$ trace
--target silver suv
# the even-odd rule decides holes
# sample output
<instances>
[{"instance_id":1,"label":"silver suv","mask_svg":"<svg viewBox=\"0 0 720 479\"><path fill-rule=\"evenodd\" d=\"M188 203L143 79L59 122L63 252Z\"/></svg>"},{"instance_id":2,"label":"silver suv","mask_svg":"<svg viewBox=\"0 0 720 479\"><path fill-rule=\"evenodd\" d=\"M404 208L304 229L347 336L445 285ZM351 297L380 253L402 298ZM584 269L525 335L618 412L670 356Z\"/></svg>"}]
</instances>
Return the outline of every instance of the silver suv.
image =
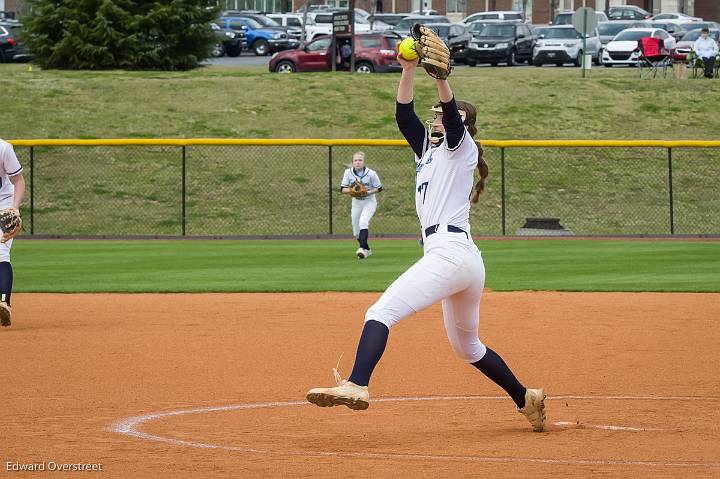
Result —
<instances>
[{"instance_id":1,"label":"silver suv","mask_svg":"<svg viewBox=\"0 0 720 479\"><path fill-rule=\"evenodd\" d=\"M549 27L538 39L533 51L533 64L539 67L546 63L560 66L566 63L572 63L576 66L580 66L583 54L583 40L581 35L573 26L561 25ZM598 30L596 29L587 35L586 42L587 54L591 55L594 64L600 64L601 58L601 44Z\"/></svg>"}]
</instances>

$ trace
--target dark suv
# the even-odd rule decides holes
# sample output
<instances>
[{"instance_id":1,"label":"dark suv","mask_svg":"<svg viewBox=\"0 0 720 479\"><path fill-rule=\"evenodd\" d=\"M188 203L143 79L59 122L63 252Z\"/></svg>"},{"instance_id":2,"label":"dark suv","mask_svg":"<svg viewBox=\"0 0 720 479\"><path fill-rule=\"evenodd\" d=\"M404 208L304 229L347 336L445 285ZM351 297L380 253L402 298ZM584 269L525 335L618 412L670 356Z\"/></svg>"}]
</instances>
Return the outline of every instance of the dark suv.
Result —
<instances>
[{"instance_id":1,"label":"dark suv","mask_svg":"<svg viewBox=\"0 0 720 479\"><path fill-rule=\"evenodd\" d=\"M337 34L337 51L331 56L330 51L332 37L327 35L315 37L312 41L303 43L298 49L281 51L273 55L268 66L270 72L287 73L306 71L329 71L333 68L331 61L340 59L340 46L350 41L350 34ZM378 32L376 33L360 33L355 35L355 71L362 73L401 71L401 67L397 61L397 53L396 46L402 40L401 36L390 32ZM346 70L350 67L347 62L339 62L337 70Z\"/></svg>"},{"instance_id":2,"label":"dark suv","mask_svg":"<svg viewBox=\"0 0 720 479\"><path fill-rule=\"evenodd\" d=\"M466 26L459 24L435 23L429 23L424 25L435 31L438 35L447 45L451 52L451 58L457 62L466 62L466 57L471 37Z\"/></svg>"},{"instance_id":3,"label":"dark suv","mask_svg":"<svg viewBox=\"0 0 720 479\"><path fill-rule=\"evenodd\" d=\"M14 20L8 19L4 19L0 21L0 62L25 61L29 61L31 57L25 50L19 39L20 33L23 25Z\"/></svg>"},{"instance_id":4,"label":"dark suv","mask_svg":"<svg viewBox=\"0 0 720 479\"><path fill-rule=\"evenodd\" d=\"M469 32L472 36L466 56L466 63L470 66L474 66L480 63L489 63L495 67L499 62L512 66L520 62L531 62L536 38L528 25L514 22L477 22L470 25Z\"/></svg>"},{"instance_id":5,"label":"dark suv","mask_svg":"<svg viewBox=\"0 0 720 479\"><path fill-rule=\"evenodd\" d=\"M215 42L213 46L212 53L212 57L220 57L224 55L231 57L236 57L240 55L243 49L247 49L247 36L244 30L240 29L235 30L231 29L224 29L215 23L211 23L211 28L215 36Z\"/></svg>"}]
</instances>

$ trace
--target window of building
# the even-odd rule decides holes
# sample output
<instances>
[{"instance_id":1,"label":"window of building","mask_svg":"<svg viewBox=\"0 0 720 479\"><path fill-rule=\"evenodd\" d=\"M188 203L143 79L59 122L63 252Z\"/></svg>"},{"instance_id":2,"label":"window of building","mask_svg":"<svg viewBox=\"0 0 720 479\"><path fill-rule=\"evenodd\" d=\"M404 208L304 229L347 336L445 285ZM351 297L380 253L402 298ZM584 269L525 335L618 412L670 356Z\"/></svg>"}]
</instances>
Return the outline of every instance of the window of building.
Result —
<instances>
[{"instance_id":1,"label":"window of building","mask_svg":"<svg viewBox=\"0 0 720 479\"><path fill-rule=\"evenodd\" d=\"M465 13L467 9L467 0L447 0L447 13Z\"/></svg>"}]
</instances>

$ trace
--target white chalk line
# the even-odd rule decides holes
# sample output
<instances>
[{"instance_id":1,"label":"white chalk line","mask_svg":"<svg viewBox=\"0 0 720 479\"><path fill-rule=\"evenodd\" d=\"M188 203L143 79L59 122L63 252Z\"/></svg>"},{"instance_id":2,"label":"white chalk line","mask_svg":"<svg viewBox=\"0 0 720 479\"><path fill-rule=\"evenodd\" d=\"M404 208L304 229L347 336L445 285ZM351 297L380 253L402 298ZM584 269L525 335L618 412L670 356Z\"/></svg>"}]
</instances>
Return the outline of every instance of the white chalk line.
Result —
<instances>
[{"instance_id":1,"label":"white chalk line","mask_svg":"<svg viewBox=\"0 0 720 479\"><path fill-rule=\"evenodd\" d=\"M189 441L151 434L137 430L138 426L151 421L174 416L253 409L267 409L298 406L309 406L308 401L288 401L284 402L249 403L233 405L204 407L152 413L131 417L115 423L108 429L112 432L145 440L190 447L269 455L278 454L283 455L313 457L340 457L355 458L425 460L451 462L516 463L591 466L634 466L657 467L711 468L720 468L720 462L670 461L597 460L589 459L554 459L522 457L433 455L385 452L381 453L361 452L305 451L274 451ZM649 400L666 401L670 400L693 401L705 401L718 400L713 397L683 396L594 396L565 395L548 397L547 400ZM507 396L429 396L425 397L392 397L373 399L373 402L442 401L455 400L507 400ZM649 430L624 426L580 424L563 421L553 423L559 426L572 426L639 432Z\"/></svg>"},{"instance_id":2,"label":"white chalk line","mask_svg":"<svg viewBox=\"0 0 720 479\"><path fill-rule=\"evenodd\" d=\"M552 423L557 426L566 426L570 428L576 428L580 429L585 428L591 428L607 430L626 431L642 432L645 431L659 431L663 429L641 428L623 426L605 425L600 425L585 423L563 421L562 421Z\"/></svg>"}]
</instances>

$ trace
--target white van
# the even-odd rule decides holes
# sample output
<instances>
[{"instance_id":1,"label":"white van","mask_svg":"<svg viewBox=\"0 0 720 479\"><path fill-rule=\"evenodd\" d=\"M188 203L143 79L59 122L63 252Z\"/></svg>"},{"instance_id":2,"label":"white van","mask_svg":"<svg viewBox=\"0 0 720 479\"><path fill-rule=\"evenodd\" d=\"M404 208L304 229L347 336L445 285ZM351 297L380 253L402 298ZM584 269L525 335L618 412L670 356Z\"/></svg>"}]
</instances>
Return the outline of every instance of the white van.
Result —
<instances>
[{"instance_id":1,"label":"white van","mask_svg":"<svg viewBox=\"0 0 720 479\"><path fill-rule=\"evenodd\" d=\"M462 20L462 23L467 24L474 22L491 20L525 22L525 19L523 13L518 11L489 11L485 12L479 12L471 15Z\"/></svg>"},{"instance_id":2,"label":"white van","mask_svg":"<svg viewBox=\"0 0 720 479\"><path fill-rule=\"evenodd\" d=\"M303 29L302 28L303 14L291 13L279 14L281 13L272 13L266 15L281 24L283 26ZM332 24L318 24L314 22L312 15L308 14L306 30L306 40L309 41L318 35L327 35L332 34Z\"/></svg>"}]
</instances>

